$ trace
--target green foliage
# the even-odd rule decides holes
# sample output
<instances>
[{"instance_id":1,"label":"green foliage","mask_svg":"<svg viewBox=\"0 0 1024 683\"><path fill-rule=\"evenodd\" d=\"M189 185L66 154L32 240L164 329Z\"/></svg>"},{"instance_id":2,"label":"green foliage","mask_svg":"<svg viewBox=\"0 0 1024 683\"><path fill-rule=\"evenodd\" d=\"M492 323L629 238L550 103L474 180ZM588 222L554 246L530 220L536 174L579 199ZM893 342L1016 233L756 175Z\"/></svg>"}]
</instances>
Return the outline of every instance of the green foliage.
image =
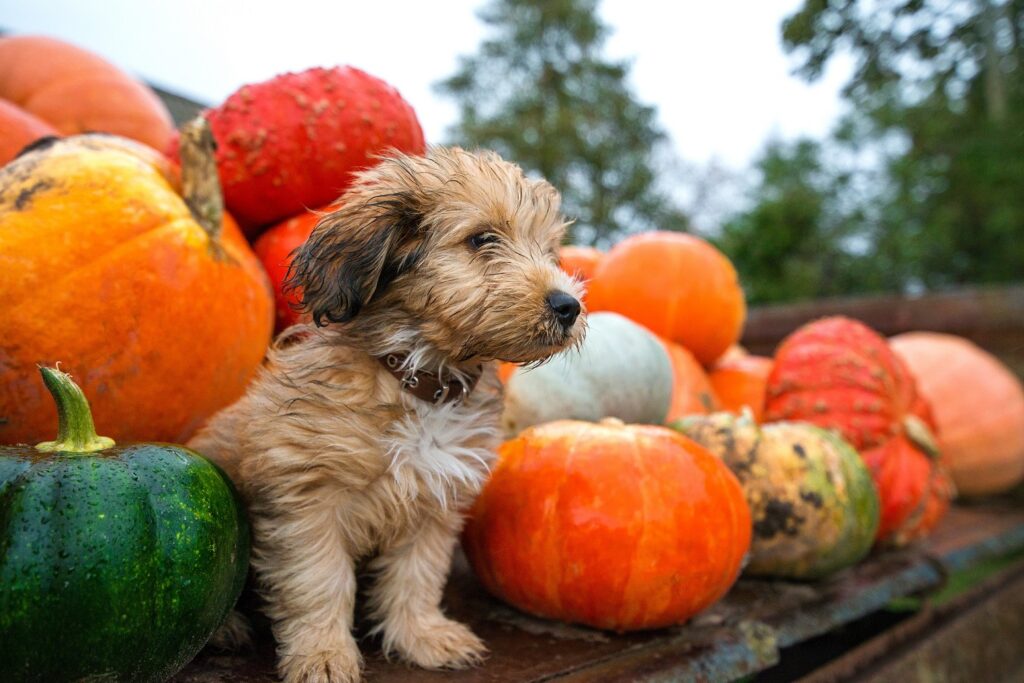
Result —
<instances>
[{"instance_id":1,"label":"green foliage","mask_svg":"<svg viewBox=\"0 0 1024 683\"><path fill-rule=\"evenodd\" d=\"M687 229L687 218L658 187L657 175L666 137L655 123L655 108L639 103L626 84L629 64L605 60L601 51L609 30L598 19L597 0L491 0L479 14L491 32L475 55L461 58L457 73L437 85L440 92L454 98L460 107L460 122L450 131L451 143L469 147L488 147L547 179L562 192L565 213L576 220L570 238L574 243L603 245L624 234L649 229Z\"/></svg>"},{"instance_id":2,"label":"green foliage","mask_svg":"<svg viewBox=\"0 0 1024 683\"><path fill-rule=\"evenodd\" d=\"M854 265L867 276L863 281L852 280L853 291L873 289L939 288L952 285L1005 282L1024 279L1024 12L1022 0L968 0L952 3L929 0L878 0L874 2L805 0L803 7L783 23L783 43L799 59L798 73L813 81L837 52L847 51L855 58L855 72L843 92L853 109L832 142L848 149L871 147L880 160L881 175L867 195L860 198L867 252ZM817 199L831 201L827 193Z\"/></svg>"}]
</instances>

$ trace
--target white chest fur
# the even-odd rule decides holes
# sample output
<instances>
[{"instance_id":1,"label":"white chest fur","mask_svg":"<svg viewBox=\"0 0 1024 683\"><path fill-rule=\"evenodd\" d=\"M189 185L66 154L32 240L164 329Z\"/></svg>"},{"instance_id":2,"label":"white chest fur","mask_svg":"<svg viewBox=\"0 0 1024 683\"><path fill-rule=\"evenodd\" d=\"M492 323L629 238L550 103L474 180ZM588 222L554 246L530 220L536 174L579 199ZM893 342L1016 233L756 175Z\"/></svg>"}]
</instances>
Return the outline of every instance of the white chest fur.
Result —
<instances>
[{"instance_id":1,"label":"white chest fur","mask_svg":"<svg viewBox=\"0 0 1024 683\"><path fill-rule=\"evenodd\" d=\"M469 405L451 403L437 406L412 398L407 413L395 423L385 436L384 450L389 460L388 471L398 486L410 500L425 496L435 499L445 509L461 507L470 503L487 478L499 440L497 421Z\"/></svg>"}]
</instances>

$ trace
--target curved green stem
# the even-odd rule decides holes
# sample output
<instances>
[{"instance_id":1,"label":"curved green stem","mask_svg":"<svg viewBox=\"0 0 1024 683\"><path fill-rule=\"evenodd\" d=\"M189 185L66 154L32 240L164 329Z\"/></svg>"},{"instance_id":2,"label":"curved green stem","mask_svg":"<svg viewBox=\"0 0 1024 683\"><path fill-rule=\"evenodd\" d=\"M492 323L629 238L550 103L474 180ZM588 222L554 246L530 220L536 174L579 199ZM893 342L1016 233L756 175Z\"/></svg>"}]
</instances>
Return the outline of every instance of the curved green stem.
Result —
<instances>
[{"instance_id":1,"label":"curved green stem","mask_svg":"<svg viewBox=\"0 0 1024 683\"><path fill-rule=\"evenodd\" d=\"M903 421L904 428L908 438L928 456L933 459L938 458L940 453L938 446L933 434L923 420L913 415L906 415Z\"/></svg>"},{"instance_id":2,"label":"curved green stem","mask_svg":"<svg viewBox=\"0 0 1024 683\"><path fill-rule=\"evenodd\" d=\"M58 435L56 440L37 444L35 449L44 452L91 453L114 446L114 440L96 434L89 404L81 389L74 383L69 375L57 369L40 366L39 368L45 385L55 401L58 415Z\"/></svg>"}]
</instances>

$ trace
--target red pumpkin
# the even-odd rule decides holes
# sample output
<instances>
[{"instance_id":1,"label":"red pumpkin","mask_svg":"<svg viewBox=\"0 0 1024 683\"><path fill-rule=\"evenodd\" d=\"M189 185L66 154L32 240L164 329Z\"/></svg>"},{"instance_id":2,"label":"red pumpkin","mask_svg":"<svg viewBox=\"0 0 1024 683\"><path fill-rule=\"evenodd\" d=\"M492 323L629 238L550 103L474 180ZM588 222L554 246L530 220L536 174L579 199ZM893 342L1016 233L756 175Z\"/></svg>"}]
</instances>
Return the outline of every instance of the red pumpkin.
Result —
<instances>
[{"instance_id":1,"label":"red pumpkin","mask_svg":"<svg viewBox=\"0 0 1024 683\"><path fill-rule=\"evenodd\" d=\"M722 597L736 580L751 540L751 515L738 481L718 458L691 440L663 427L626 425L614 420L596 424L568 420L531 427L501 447L497 464L473 508L463 538L466 554L484 586L498 597L526 611L542 616L618 631L661 627L681 623Z\"/></svg>"},{"instance_id":2,"label":"red pumpkin","mask_svg":"<svg viewBox=\"0 0 1024 683\"><path fill-rule=\"evenodd\" d=\"M0 99L0 167L17 156L19 152L31 143L41 138L59 135L58 131L46 122L5 100Z\"/></svg>"},{"instance_id":3,"label":"red pumpkin","mask_svg":"<svg viewBox=\"0 0 1024 683\"><path fill-rule=\"evenodd\" d=\"M701 364L708 366L739 339L746 313L744 298L735 269L729 260L711 244L695 236L673 232L649 232L628 237L610 250L600 262L588 289L588 304L591 311L611 311L619 313L643 325L655 333L687 348Z\"/></svg>"},{"instance_id":4,"label":"red pumpkin","mask_svg":"<svg viewBox=\"0 0 1024 683\"><path fill-rule=\"evenodd\" d=\"M960 493L966 495L990 495L1010 490L1024 479L1024 388L1018 378L995 357L965 339L951 335L925 332L901 334L890 340L893 349L908 365L917 382L920 393L928 398L933 408L939 429L938 439L944 460Z\"/></svg>"},{"instance_id":5,"label":"red pumpkin","mask_svg":"<svg viewBox=\"0 0 1024 683\"><path fill-rule=\"evenodd\" d=\"M901 435L888 440L885 444L863 452L861 456L871 472L877 488L881 505L879 527L875 539L887 545L903 546L925 536L934 528L945 514L955 493L955 488L945 469L933 460L936 454L927 444L916 444L908 436Z\"/></svg>"},{"instance_id":6,"label":"red pumpkin","mask_svg":"<svg viewBox=\"0 0 1024 683\"><path fill-rule=\"evenodd\" d=\"M827 429L835 429L859 451L881 445L903 431L902 420L919 404L914 382L905 366L890 348L885 339L860 322L842 317L833 317L819 320L804 326L785 339L776 352L774 366L768 378L764 417L767 422L786 420L807 421Z\"/></svg>"},{"instance_id":7,"label":"red pumpkin","mask_svg":"<svg viewBox=\"0 0 1024 683\"><path fill-rule=\"evenodd\" d=\"M261 83L243 86L218 107L205 112L218 142L217 156L226 205L250 237L257 235L260 227L300 213L310 207L323 206L339 198L351 183L353 172L374 165L373 156L393 149L415 155L426 152L421 127L411 106L389 84L358 69L347 66L283 74Z\"/></svg>"},{"instance_id":8,"label":"red pumpkin","mask_svg":"<svg viewBox=\"0 0 1024 683\"><path fill-rule=\"evenodd\" d=\"M308 238L322 213L329 209L326 207L321 210L302 213L272 227L265 232L254 242L253 249L268 274L274 294L275 304L275 332L279 332L288 327L297 323L310 321L310 315L300 311L301 291L285 291L285 285L294 250L301 246Z\"/></svg>"},{"instance_id":9,"label":"red pumpkin","mask_svg":"<svg viewBox=\"0 0 1024 683\"><path fill-rule=\"evenodd\" d=\"M772 359L754 355L741 356L737 355L727 360L720 360L709 375L710 384L722 410L733 412L741 412L745 407L749 408L756 422L760 423L763 418L766 387L768 377L773 367Z\"/></svg>"},{"instance_id":10,"label":"red pumpkin","mask_svg":"<svg viewBox=\"0 0 1024 683\"><path fill-rule=\"evenodd\" d=\"M672 363L673 377L672 399L666 421L670 422L688 415L708 414L719 409L720 404L707 374L691 353L683 346L661 339Z\"/></svg>"},{"instance_id":11,"label":"red pumpkin","mask_svg":"<svg viewBox=\"0 0 1024 683\"><path fill-rule=\"evenodd\" d=\"M94 53L53 38L27 35L0 38L0 97L53 126L63 135L98 132L114 134L138 141L160 150L167 146L173 132L173 123L167 108L150 88Z\"/></svg>"},{"instance_id":12,"label":"red pumpkin","mask_svg":"<svg viewBox=\"0 0 1024 683\"><path fill-rule=\"evenodd\" d=\"M784 340L777 352L766 390L765 421L793 420L810 422L826 429L834 429L859 450L874 475L881 500L882 518L878 542L900 545L920 537L939 521L954 493L934 445L934 427L928 402L919 395L912 376L884 338L860 322L835 316L805 325Z\"/></svg>"}]
</instances>

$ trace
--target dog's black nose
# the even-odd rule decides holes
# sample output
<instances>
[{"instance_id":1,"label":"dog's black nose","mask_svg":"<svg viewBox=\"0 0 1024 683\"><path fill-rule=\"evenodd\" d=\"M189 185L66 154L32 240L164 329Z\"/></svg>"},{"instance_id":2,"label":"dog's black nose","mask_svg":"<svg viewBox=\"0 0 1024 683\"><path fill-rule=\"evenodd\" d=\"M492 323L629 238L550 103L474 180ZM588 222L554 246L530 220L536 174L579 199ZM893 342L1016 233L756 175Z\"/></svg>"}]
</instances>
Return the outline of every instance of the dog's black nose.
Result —
<instances>
[{"instance_id":1,"label":"dog's black nose","mask_svg":"<svg viewBox=\"0 0 1024 683\"><path fill-rule=\"evenodd\" d=\"M557 290L549 293L546 299L548 305L555 315L559 322L564 328L568 328L572 326L579 314L581 309L580 302L572 296L562 291Z\"/></svg>"}]
</instances>

